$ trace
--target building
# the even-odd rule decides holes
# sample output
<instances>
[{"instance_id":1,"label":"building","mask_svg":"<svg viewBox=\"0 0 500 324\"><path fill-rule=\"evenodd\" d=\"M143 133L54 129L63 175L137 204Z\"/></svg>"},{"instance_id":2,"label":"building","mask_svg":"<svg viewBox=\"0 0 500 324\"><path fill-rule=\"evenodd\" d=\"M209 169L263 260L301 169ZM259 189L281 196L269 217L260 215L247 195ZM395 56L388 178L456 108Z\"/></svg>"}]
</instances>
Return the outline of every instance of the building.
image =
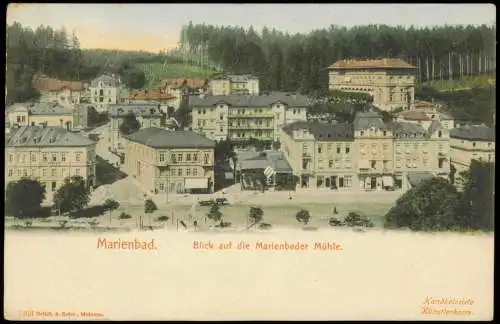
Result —
<instances>
[{"instance_id":1,"label":"building","mask_svg":"<svg viewBox=\"0 0 500 324\"><path fill-rule=\"evenodd\" d=\"M189 101L192 108L192 130L205 135L209 138L216 140L230 139L241 143L252 138L268 142L279 141L279 129L286 124L301 120L307 120L307 110L310 105L309 99L303 95L278 92L273 92L255 96L236 95L220 96L190 97Z\"/></svg>"},{"instance_id":2,"label":"building","mask_svg":"<svg viewBox=\"0 0 500 324\"><path fill-rule=\"evenodd\" d=\"M164 116L158 104L113 104L108 106L108 116L110 121L108 124L108 146L111 151L120 152L123 150L124 146L122 141L123 137L119 129L124 119L127 115L133 114L136 118L140 125L140 128L161 127Z\"/></svg>"},{"instance_id":3,"label":"building","mask_svg":"<svg viewBox=\"0 0 500 324\"><path fill-rule=\"evenodd\" d=\"M65 179L71 176L82 176L89 188L95 186L96 176L96 163L95 142L83 136L69 132L63 128L47 126L37 126L23 126L13 131L6 139L6 151L5 155L7 172L6 179L6 184L11 181L16 181L23 177L28 177L36 179L45 187L48 194L56 190L63 184Z\"/></svg>"},{"instance_id":4,"label":"building","mask_svg":"<svg viewBox=\"0 0 500 324\"><path fill-rule=\"evenodd\" d=\"M239 75L223 74L213 75L209 82L210 92L211 95L218 96L222 95L224 96L236 94L255 95L259 95L259 80L257 77L250 75Z\"/></svg>"},{"instance_id":5,"label":"building","mask_svg":"<svg viewBox=\"0 0 500 324\"><path fill-rule=\"evenodd\" d=\"M40 102L50 103L54 102L58 102L62 105L67 105L69 106L80 103L80 99L85 91L83 83L78 81L63 81L43 75L35 75L32 82L33 87L40 93Z\"/></svg>"},{"instance_id":6,"label":"building","mask_svg":"<svg viewBox=\"0 0 500 324\"><path fill-rule=\"evenodd\" d=\"M125 87L121 82L121 78L115 75L110 75L104 74L92 80L89 86L90 98L91 102L98 112L103 112L107 111L108 105L121 103L125 102L126 98L128 97L128 93Z\"/></svg>"},{"instance_id":7,"label":"building","mask_svg":"<svg viewBox=\"0 0 500 324\"><path fill-rule=\"evenodd\" d=\"M199 192L208 193L213 191L214 183L214 152L215 142L191 131L173 131L157 128L144 128L126 137L124 169L127 173L141 183L144 188L155 194L182 193L194 193Z\"/></svg>"},{"instance_id":8,"label":"building","mask_svg":"<svg viewBox=\"0 0 500 324\"><path fill-rule=\"evenodd\" d=\"M128 103L138 104L147 103L159 105L161 110L168 115L172 115L179 107L179 102L178 98L169 93L163 88L159 87L161 88L148 89L137 91L131 94L128 99Z\"/></svg>"},{"instance_id":9,"label":"building","mask_svg":"<svg viewBox=\"0 0 500 324\"><path fill-rule=\"evenodd\" d=\"M329 67L329 89L350 92L358 92L370 94L373 98L373 104L377 107L383 110L390 111L400 108L405 110L413 108L415 92L415 71L416 67L400 59L382 59L378 60L345 60L337 61Z\"/></svg>"},{"instance_id":10,"label":"building","mask_svg":"<svg viewBox=\"0 0 500 324\"><path fill-rule=\"evenodd\" d=\"M263 184L257 182L262 180L266 182L266 187L278 190L287 190L294 189L293 171L282 151L275 151L267 150L262 152L252 151L240 151L236 153L236 171L242 190L257 190L261 189ZM256 173L263 175L265 179L257 179Z\"/></svg>"},{"instance_id":11,"label":"building","mask_svg":"<svg viewBox=\"0 0 500 324\"><path fill-rule=\"evenodd\" d=\"M451 130L450 135L451 161L458 172L468 169L472 160L480 160L490 162L495 162L495 130L484 125L470 125L457 128Z\"/></svg>"},{"instance_id":12,"label":"building","mask_svg":"<svg viewBox=\"0 0 500 324\"><path fill-rule=\"evenodd\" d=\"M432 122L432 121L436 120L440 122L442 126L449 130L454 129L454 119L446 114L433 109L418 109L416 108L412 110L402 111L396 114L395 115L395 121L404 121L412 123L416 123L421 125L425 128L428 128Z\"/></svg>"},{"instance_id":13,"label":"building","mask_svg":"<svg viewBox=\"0 0 500 324\"><path fill-rule=\"evenodd\" d=\"M11 125L23 126L28 125L42 125L65 128L69 130L73 129L73 122L75 111L72 109L61 106L59 103L55 102L50 103L46 102L32 102L30 103L18 103L8 108L8 118Z\"/></svg>"},{"instance_id":14,"label":"building","mask_svg":"<svg viewBox=\"0 0 500 324\"><path fill-rule=\"evenodd\" d=\"M89 105L87 104L79 103L81 104L76 104L73 109L73 129L77 130L81 130L85 129L89 126L88 121L89 109Z\"/></svg>"},{"instance_id":15,"label":"building","mask_svg":"<svg viewBox=\"0 0 500 324\"><path fill-rule=\"evenodd\" d=\"M406 122L398 122L384 123L380 115L374 112L357 113L352 124L334 121L330 122L311 121L305 122L297 122L284 126L280 137L282 149L293 170L294 175L300 178L298 188L328 189L339 191L406 190L418 181L413 180L436 176L448 177L449 173L449 141L448 130L436 120L432 121L428 128L418 124Z\"/></svg>"},{"instance_id":16,"label":"building","mask_svg":"<svg viewBox=\"0 0 500 324\"><path fill-rule=\"evenodd\" d=\"M164 89L165 92L171 95L176 98L171 103L173 107L177 110L180 106L184 99L187 103L187 99L189 95L194 95L207 94L209 89L208 80L201 78L172 78L170 79L165 79L162 83L161 87Z\"/></svg>"}]
</instances>

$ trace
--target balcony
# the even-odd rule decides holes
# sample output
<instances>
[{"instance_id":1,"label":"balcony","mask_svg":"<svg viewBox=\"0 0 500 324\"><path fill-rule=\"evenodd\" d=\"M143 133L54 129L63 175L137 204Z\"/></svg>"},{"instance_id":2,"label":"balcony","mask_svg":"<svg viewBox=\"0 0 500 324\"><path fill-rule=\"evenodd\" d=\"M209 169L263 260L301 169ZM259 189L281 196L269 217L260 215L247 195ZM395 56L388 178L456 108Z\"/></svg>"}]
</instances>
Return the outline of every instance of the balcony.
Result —
<instances>
[{"instance_id":1,"label":"balcony","mask_svg":"<svg viewBox=\"0 0 500 324\"><path fill-rule=\"evenodd\" d=\"M234 125L235 124L227 126L229 127L227 128L231 129L269 129L273 129L273 125L264 125L266 124L261 125L257 125L253 124L249 125L250 124L242 125Z\"/></svg>"}]
</instances>

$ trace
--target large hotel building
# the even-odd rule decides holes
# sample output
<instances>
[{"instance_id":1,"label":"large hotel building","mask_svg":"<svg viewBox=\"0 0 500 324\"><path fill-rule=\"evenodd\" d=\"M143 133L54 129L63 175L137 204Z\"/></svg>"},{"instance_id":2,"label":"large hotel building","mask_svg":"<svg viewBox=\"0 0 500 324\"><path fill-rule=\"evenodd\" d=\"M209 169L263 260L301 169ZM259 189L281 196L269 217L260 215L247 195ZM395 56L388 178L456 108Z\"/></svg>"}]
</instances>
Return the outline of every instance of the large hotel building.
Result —
<instances>
[{"instance_id":1,"label":"large hotel building","mask_svg":"<svg viewBox=\"0 0 500 324\"><path fill-rule=\"evenodd\" d=\"M345 60L337 61L329 67L329 89L350 92L362 92L370 94L373 98L373 104L382 110L391 111L395 109L400 108L405 110L413 108L415 93L415 71L416 67L400 59L382 59L378 60Z\"/></svg>"}]
</instances>

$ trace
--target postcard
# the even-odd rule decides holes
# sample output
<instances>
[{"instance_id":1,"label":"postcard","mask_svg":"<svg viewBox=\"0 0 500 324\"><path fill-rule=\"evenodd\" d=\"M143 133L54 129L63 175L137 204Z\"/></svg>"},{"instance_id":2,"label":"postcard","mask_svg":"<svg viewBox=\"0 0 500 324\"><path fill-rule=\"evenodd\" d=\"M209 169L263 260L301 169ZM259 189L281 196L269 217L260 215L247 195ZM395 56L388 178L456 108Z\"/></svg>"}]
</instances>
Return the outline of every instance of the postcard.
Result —
<instances>
[{"instance_id":1,"label":"postcard","mask_svg":"<svg viewBox=\"0 0 500 324\"><path fill-rule=\"evenodd\" d=\"M487 320L493 319L496 24L495 7L489 4L9 4L7 14L6 40L4 318L14 320Z\"/></svg>"}]
</instances>

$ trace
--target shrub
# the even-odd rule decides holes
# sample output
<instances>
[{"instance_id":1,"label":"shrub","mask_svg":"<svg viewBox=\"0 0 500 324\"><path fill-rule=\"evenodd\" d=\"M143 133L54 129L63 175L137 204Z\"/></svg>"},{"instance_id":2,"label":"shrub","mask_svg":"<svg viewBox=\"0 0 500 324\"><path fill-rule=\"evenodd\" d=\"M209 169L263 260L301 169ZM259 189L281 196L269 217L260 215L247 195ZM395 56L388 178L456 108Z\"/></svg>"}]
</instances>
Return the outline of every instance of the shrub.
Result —
<instances>
[{"instance_id":1,"label":"shrub","mask_svg":"<svg viewBox=\"0 0 500 324\"><path fill-rule=\"evenodd\" d=\"M343 226L345 225L343 221L335 217L331 217L329 220L329 225L332 226Z\"/></svg>"},{"instance_id":2,"label":"shrub","mask_svg":"<svg viewBox=\"0 0 500 324\"><path fill-rule=\"evenodd\" d=\"M126 219L130 219L133 217L130 214L123 212L119 215L119 219L122 220Z\"/></svg>"},{"instance_id":3,"label":"shrub","mask_svg":"<svg viewBox=\"0 0 500 324\"><path fill-rule=\"evenodd\" d=\"M346 225L350 227L373 227L374 225L372 221L367 216L358 214L359 213L351 212L345 217L344 221L345 225Z\"/></svg>"},{"instance_id":4,"label":"shrub","mask_svg":"<svg viewBox=\"0 0 500 324\"><path fill-rule=\"evenodd\" d=\"M259 229L271 229L272 227L272 225L268 223L260 223L259 225Z\"/></svg>"},{"instance_id":5,"label":"shrub","mask_svg":"<svg viewBox=\"0 0 500 324\"><path fill-rule=\"evenodd\" d=\"M159 216L156 220L156 221L161 222L165 222L169 220L170 218L167 216Z\"/></svg>"}]
</instances>

